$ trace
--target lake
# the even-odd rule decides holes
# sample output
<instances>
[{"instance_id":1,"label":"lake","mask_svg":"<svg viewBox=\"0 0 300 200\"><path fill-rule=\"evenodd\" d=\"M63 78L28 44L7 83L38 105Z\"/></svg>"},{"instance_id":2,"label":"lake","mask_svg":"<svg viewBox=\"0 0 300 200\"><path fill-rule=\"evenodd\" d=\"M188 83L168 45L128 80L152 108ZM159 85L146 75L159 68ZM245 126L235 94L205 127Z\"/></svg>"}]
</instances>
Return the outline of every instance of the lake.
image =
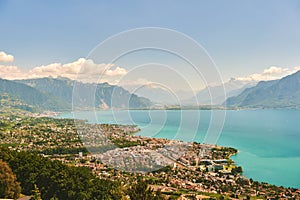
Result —
<instances>
[{"instance_id":1,"label":"lake","mask_svg":"<svg viewBox=\"0 0 300 200\"><path fill-rule=\"evenodd\" d=\"M226 111L192 110L121 110L117 111L106 111L88 112L64 113L58 117L69 118L73 117L82 119L86 119L91 123L107 123L130 124L138 125L141 129L138 135L176 139L201 142L205 141L207 134L211 127L216 127L220 128L220 137L214 136L217 139L216 144L224 146L230 146L238 149L239 153L231 158L238 164L242 166L244 171L243 175L258 181L271 183L280 186L300 188L300 110L230 110ZM222 118L226 113L224 124ZM211 133L217 135L219 133Z\"/></svg>"}]
</instances>

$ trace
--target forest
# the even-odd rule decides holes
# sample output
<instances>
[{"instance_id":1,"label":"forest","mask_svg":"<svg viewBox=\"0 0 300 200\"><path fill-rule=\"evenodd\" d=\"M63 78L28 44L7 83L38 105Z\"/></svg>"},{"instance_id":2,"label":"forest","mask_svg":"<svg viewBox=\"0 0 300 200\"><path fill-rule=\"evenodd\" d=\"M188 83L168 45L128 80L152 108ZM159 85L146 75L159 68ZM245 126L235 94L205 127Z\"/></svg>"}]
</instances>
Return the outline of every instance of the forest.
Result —
<instances>
[{"instance_id":1,"label":"forest","mask_svg":"<svg viewBox=\"0 0 300 200\"><path fill-rule=\"evenodd\" d=\"M157 200L161 199L159 192L154 192L148 187L146 182L141 177L137 177L135 181L130 186L126 186L117 180L113 181L98 178L92 173L90 169L83 167L77 167L65 165L59 161L54 161L36 154L22 151L21 152L13 151L3 147L0 147L0 198L18 198L21 194L30 196L34 199L53 200L57 199L84 200L99 200L103 199L107 200L112 199L134 199ZM6 181L2 177L7 174Z\"/></svg>"}]
</instances>

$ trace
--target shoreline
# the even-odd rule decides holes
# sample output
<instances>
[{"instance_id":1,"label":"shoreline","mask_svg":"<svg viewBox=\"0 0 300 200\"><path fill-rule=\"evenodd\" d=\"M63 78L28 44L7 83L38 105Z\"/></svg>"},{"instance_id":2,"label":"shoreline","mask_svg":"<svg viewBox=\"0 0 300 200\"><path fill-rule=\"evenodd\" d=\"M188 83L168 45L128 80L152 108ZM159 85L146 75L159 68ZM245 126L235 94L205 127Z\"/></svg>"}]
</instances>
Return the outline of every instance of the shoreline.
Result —
<instances>
[{"instance_id":1,"label":"shoreline","mask_svg":"<svg viewBox=\"0 0 300 200\"><path fill-rule=\"evenodd\" d=\"M247 178L241 174L242 168L234 163L231 163L231 157L238 154L238 150L233 148L214 145L202 144L195 142L186 142L186 145L193 149L187 150L185 154L176 159L175 164L168 169L168 173L172 176L177 177L176 173L178 172L181 174L185 171L189 171L188 180L194 180L194 177L202 177L205 181L212 180L214 183L212 188L212 185L204 187L200 186L197 182L186 181L186 179L180 179L176 178L173 180L176 186L175 188L184 188L196 192L204 192L225 194L221 185L215 183L221 181L228 181L228 183L234 183L242 187L240 195L245 194L244 192L249 190L252 196L261 196L265 195L270 196L269 192L274 190L270 188L282 188L278 190L288 190L287 188L275 186L270 184L256 181ZM153 144L157 149L157 146L162 147L170 142L176 145L184 143L184 142L177 140L172 140L161 138L156 138L141 136L130 135L124 137L131 142L139 140L142 141L147 141ZM126 152L132 152L128 154L121 154L124 152L119 147L116 151L112 150L105 156L114 159L112 162L120 161L120 155L124 156L126 160L133 155L139 157L138 151L145 148L147 149L152 147L144 143L145 147L138 145L136 150L135 146L126 148ZM200 160L197 160L194 155L200 155L199 150L203 150L204 149L206 154L199 156ZM254 185L256 185L261 189L253 189ZM152 172L154 174L160 175L160 173ZM168 189L164 185L162 189ZM115 135L114 137L120 137L120 135ZM269 188L268 191L262 188ZM114 126L119 126L116 124L111 124ZM114 157L115 153L119 156ZM239 183L242 179L243 184ZM106 166L109 163L104 162ZM293 191L297 191L296 187ZM101 124L97 125L101 127ZM221 152L227 152L224 154ZM257 193L257 190L261 192Z\"/></svg>"},{"instance_id":2,"label":"shoreline","mask_svg":"<svg viewBox=\"0 0 300 200\"><path fill-rule=\"evenodd\" d=\"M280 183L280 181L281 180L275 178L271 180L275 180L273 182L265 180L261 175L255 176L257 175L247 175L247 174L245 175L249 178L255 178L253 179L258 180L262 182L271 182L269 183L274 184L278 186L278 187L284 185L282 186L287 187L300 188L296 186L298 185L296 185L292 183L291 184L287 183L283 182L285 183ZM243 163L237 162L242 166L244 166L245 163ZM161 137L155 137L158 138L167 138L163 136ZM230 158L233 159L235 162L236 160L236 158L232 157L234 158ZM236 154L231 156L237 156L238 158L238 155ZM246 159L244 155L242 159ZM240 153L240 151L238 148L238 153ZM249 166L251 167L253 165L246 166L250 167ZM247 162L245 161L244 161L242 162ZM227 146L229 145L225 145L226 146ZM64 117L66 117L65 115ZM71 117L73 117L72 115ZM224 145L223 143L223 147ZM258 169L257 171L259 171ZM280 180L278 181L276 180Z\"/></svg>"},{"instance_id":3,"label":"shoreline","mask_svg":"<svg viewBox=\"0 0 300 200\"><path fill-rule=\"evenodd\" d=\"M206 111L212 110L223 111L251 111L262 110L260 111L267 110L265 111L272 110L291 110L300 111L300 107L269 107L271 108L265 107L226 107L218 106L210 108L208 106L200 107L178 107L171 108L173 107L167 108L123 108L103 109L93 109L95 108L89 109L84 109L73 111L75 110L69 109L71 110L50 111L46 111L38 113L40 115L44 115L49 117L54 116L48 113L54 113L54 115L58 115L64 113L85 112L92 112L111 111L147 111L151 110L156 111L163 111L161 110L170 111L176 111L180 110L185 111L193 110Z\"/></svg>"},{"instance_id":4,"label":"shoreline","mask_svg":"<svg viewBox=\"0 0 300 200\"><path fill-rule=\"evenodd\" d=\"M3 140L3 144L7 144L6 148L16 151L28 151L37 153L52 160L58 160L64 164L79 167L84 167L92 171L98 178L112 181L131 182L142 176L149 186L159 186L163 194L168 196L199 195L204 193L233 198L237 197L244 198L248 196L269 197L277 197L273 195L280 195L297 196L297 190L274 186L266 183L262 183L248 179L241 175L242 169L231 161L230 157L239 152L234 148L203 144L195 142L184 142L171 140L160 138L153 138L133 135L139 130L137 126L133 125L103 124L90 124L83 120L77 121L73 119L29 117L23 117L9 114L1 118L3 124L7 124L13 134L5 134ZM9 124L15 124L11 127Z\"/></svg>"}]
</instances>

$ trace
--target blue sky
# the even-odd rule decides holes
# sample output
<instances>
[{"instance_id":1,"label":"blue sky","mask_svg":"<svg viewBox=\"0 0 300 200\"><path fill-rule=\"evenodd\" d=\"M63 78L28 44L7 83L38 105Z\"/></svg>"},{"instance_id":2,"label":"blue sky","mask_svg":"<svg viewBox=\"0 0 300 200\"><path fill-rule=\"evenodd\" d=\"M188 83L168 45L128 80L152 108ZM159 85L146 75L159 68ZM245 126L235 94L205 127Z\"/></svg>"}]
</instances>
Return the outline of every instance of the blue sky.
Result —
<instances>
[{"instance_id":1,"label":"blue sky","mask_svg":"<svg viewBox=\"0 0 300 200\"><path fill-rule=\"evenodd\" d=\"M57 0L49 1L27 0L0 0L0 51L4 51L15 56L13 64L27 69L56 62L63 63L72 62L87 55L96 45L110 36L129 29L149 26L169 28L182 32L193 38L206 49L218 66L224 79L232 77L244 76L263 71L271 66L286 67L300 66L300 1L294 0L268 0L264 1L256 0L247 1L229 0L186 1L172 0L160 1L156 0L150 1L140 1L136 0L128 1L61 1Z\"/></svg>"}]
</instances>

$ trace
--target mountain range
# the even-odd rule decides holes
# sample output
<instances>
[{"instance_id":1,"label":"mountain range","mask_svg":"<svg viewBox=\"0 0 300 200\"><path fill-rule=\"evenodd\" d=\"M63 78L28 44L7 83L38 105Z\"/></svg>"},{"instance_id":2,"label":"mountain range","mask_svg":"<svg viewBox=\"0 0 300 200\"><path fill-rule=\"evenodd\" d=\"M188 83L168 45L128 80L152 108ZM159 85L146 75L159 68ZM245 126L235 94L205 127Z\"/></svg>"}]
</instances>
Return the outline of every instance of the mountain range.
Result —
<instances>
[{"instance_id":1,"label":"mountain range","mask_svg":"<svg viewBox=\"0 0 300 200\"><path fill-rule=\"evenodd\" d=\"M142 96L151 100L156 105L178 105L184 101L181 101L187 97L192 96L192 92L184 91L172 91L165 88L153 86L151 85L147 85L142 87L141 87L137 90L134 91L134 93L140 96ZM129 87L129 91L133 91L130 89Z\"/></svg>"},{"instance_id":2,"label":"mountain range","mask_svg":"<svg viewBox=\"0 0 300 200\"><path fill-rule=\"evenodd\" d=\"M137 94L131 93L122 87L105 83L94 84L75 81L65 78L49 78L44 78L20 80L10 80L0 79L0 103L1 107L6 106L21 108L32 111L37 110L68 111L74 109L88 109L92 108L101 109L128 109L126 108L137 109L155 107L154 103L171 104L176 102L176 98L170 92L157 88L145 88L145 91L141 91ZM225 91L227 98L223 105L232 108L300 108L300 71L278 80L266 81L262 81L253 86L254 83L247 84L243 84L235 80L232 80L224 84ZM208 87L197 93L196 97L199 104L216 105L220 105L224 99L223 85L222 86ZM182 105L198 106L195 104L191 104L191 98L184 101ZM147 99L156 96L153 101ZM209 98L211 93L213 98Z\"/></svg>"},{"instance_id":3,"label":"mountain range","mask_svg":"<svg viewBox=\"0 0 300 200\"><path fill-rule=\"evenodd\" d=\"M245 82L237 80L233 78L221 85L212 86L208 86L201 90L197 92L195 96L185 100L183 104L192 105L196 104L201 105L222 105L226 99L227 98L238 95L239 94L245 89L253 86L257 83L255 82Z\"/></svg>"},{"instance_id":4,"label":"mountain range","mask_svg":"<svg viewBox=\"0 0 300 200\"><path fill-rule=\"evenodd\" d=\"M37 79L15 80L15 81L0 79L0 95L5 94L13 99L17 99L24 104L36 107L40 110L51 110L55 111L72 110L72 102L79 109L96 108L100 109L115 108L146 108L152 105L152 103L149 99L132 94L121 87L108 84L108 83L93 84L74 81L66 78L41 78ZM78 92L74 93L74 87ZM78 94L74 98L73 94Z\"/></svg>"},{"instance_id":5,"label":"mountain range","mask_svg":"<svg viewBox=\"0 0 300 200\"><path fill-rule=\"evenodd\" d=\"M300 108L300 71L277 80L254 82L244 82L233 78L222 85L209 86L200 91L193 97L185 99L181 97L179 101L183 107L191 107L207 105L222 105L231 108L258 108L256 109L265 108ZM173 104L174 105L178 104L173 94L168 91L160 89L162 88L145 87L143 91L139 91L140 96L145 96L154 102L169 105Z\"/></svg>"},{"instance_id":6,"label":"mountain range","mask_svg":"<svg viewBox=\"0 0 300 200\"><path fill-rule=\"evenodd\" d=\"M138 90L134 90L126 87L129 91L134 91L135 94L145 97L149 99L157 105L174 106L174 105L191 106L216 105L222 105L226 99L226 98L238 95L246 88L254 86L258 82L246 82L237 80L233 78L221 85L208 86L203 89L199 91L178 90L174 91L170 90L160 87L149 85L144 86L139 88Z\"/></svg>"},{"instance_id":7,"label":"mountain range","mask_svg":"<svg viewBox=\"0 0 300 200\"><path fill-rule=\"evenodd\" d=\"M300 108L300 71L295 73L282 78L278 80L267 81L263 81L259 82L256 86L246 89L241 93L237 96L228 98L224 104L230 107L255 108Z\"/></svg>"},{"instance_id":8,"label":"mountain range","mask_svg":"<svg viewBox=\"0 0 300 200\"><path fill-rule=\"evenodd\" d=\"M0 79L0 94L6 98L17 100L18 100L24 105L33 106L42 109L52 110L61 109L66 106L59 99L52 95L42 92L37 89L24 84L13 81L8 80Z\"/></svg>"}]
</instances>

